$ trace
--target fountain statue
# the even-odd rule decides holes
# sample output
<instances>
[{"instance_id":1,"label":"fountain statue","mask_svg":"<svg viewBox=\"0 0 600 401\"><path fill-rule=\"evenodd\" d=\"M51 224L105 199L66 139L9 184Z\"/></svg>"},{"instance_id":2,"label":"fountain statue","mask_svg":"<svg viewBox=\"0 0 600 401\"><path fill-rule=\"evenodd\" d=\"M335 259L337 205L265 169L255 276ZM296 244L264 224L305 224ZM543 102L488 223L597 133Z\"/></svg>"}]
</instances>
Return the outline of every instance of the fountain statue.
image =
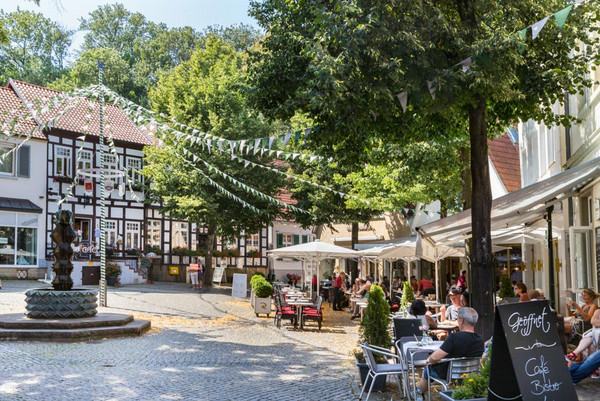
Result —
<instances>
[{"instance_id":1,"label":"fountain statue","mask_svg":"<svg viewBox=\"0 0 600 401\"><path fill-rule=\"evenodd\" d=\"M72 226L72 211L60 209L55 213L55 227L50 236L55 243L54 252L55 260L52 267L56 277L52 282L53 289L31 289L26 292L26 299L27 317L34 318L78 318L95 316L97 312L97 289L73 289L73 281L71 277L73 266L71 261L73 254L71 244L77 236Z\"/></svg>"}]
</instances>

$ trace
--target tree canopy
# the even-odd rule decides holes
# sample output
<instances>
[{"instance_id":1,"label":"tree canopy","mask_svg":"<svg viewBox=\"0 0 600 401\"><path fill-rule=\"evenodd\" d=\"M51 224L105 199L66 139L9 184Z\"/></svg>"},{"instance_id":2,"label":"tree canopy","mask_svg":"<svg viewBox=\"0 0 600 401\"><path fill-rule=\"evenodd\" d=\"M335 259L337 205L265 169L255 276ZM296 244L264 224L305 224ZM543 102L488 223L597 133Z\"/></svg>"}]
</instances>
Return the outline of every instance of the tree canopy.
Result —
<instances>
[{"instance_id":1,"label":"tree canopy","mask_svg":"<svg viewBox=\"0 0 600 401\"><path fill-rule=\"evenodd\" d=\"M553 14L565 9L565 2L557 0L508 0L500 2L473 0L414 1L354 0L319 2L267 0L252 3L251 13L267 33L261 43L260 51L253 53L253 100L265 114L274 117L288 116L299 111L305 113L323 128L322 134L313 141L315 146L342 149L346 157L361 160L370 144L379 141L406 144L416 139L431 142L431 133L441 133L444 126L450 138L469 137L473 216L472 281L478 283L471 299L482 317L484 334L490 334L493 299L490 229L491 194L487 161L487 139L501 133L505 126L518 120L531 118L549 123L568 123L569 116L555 116L551 105L563 101L565 93L576 93L592 83L584 77L590 63L597 62L600 6L597 2L585 2L570 10L569 22L563 26ZM531 25L550 16L540 34L533 37ZM437 142L446 140L441 134Z\"/></svg>"}]
</instances>

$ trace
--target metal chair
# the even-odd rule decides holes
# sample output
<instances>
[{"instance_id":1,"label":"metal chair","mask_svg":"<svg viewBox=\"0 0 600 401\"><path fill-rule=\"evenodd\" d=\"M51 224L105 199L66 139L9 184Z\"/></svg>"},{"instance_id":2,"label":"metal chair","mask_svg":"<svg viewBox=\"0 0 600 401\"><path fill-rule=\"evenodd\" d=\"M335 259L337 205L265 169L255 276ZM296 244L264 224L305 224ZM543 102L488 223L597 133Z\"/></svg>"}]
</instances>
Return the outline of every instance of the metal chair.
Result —
<instances>
[{"instance_id":1,"label":"metal chair","mask_svg":"<svg viewBox=\"0 0 600 401\"><path fill-rule=\"evenodd\" d=\"M360 344L366 361L369 368L369 371L364 381L364 385L358 399L361 400L367 384L370 378L370 384L366 399L365 400L369 399L373 386L377 377L382 375L389 376L396 376L398 381L398 388L404 390L404 388L401 383L399 376L404 374L405 370L401 362L401 357L392 353L387 349L371 345L367 343ZM398 362L396 363L391 363L377 364L373 353L384 355L386 357L392 358Z\"/></svg>"},{"instance_id":2,"label":"metal chair","mask_svg":"<svg viewBox=\"0 0 600 401\"><path fill-rule=\"evenodd\" d=\"M303 308L301 318L301 326L304 327L304 320L313 320L317 321L319 330L321 330L322 323L323 317L321 308L322 306L322 297L318 295L317 301L315 307L307 306Z\"/></svg>"},{"instance_id":3,"label":"metal chair","mask_svg":"<svg viewBox=\"0 0 600 401\"><path fill-rule=\"evenodd\" d=\"M424 336L406 336L397 340L395 343L396 352L400 357L406 373L403 377L403 390L405 394L410 394L410 389L414 388L416 394L416 389L415 368L426 366L425 361L432 351L427 350L421 351L415 350L411 350L407 353L404 352L404 343L415 341L421 341ZM412 384L410 383L412 378Z\"/></svg>"},{"instance_id":4,"label":"metal chair","mask_svg":"<svg viewBox=\"0 0 600 401\"><path fill-rule=\"evenodd\" d=\"M460 384L467 374L479 372L481 357L464 357L462 358L453 358L443 359L435 364L428 365L431 366L429 367L445 363L448 363L446 379L440 379L432 377L430 373L428 376L428 386L429 390L428 395L428 400L431 401L431 391L432 381L442 386L445 392L453 383Z\"/></svg>"},{"instance_id":5,"label":"metal chair","mask_svg":"<svg viewBox=\"0 0 600 401\"><path fill-rule=\"evenodd\" d=\"M295 311L290 309L283 309L279 297L275 296L274 298L275 302L276 312L274 318L274 322L278 328L281 328L281 323L282 319L290 320L292 324L296 325L297 316Z\"/></svg>"},{"instance_id":6,"label":"metal chair","mask_svg":"<svg viewBox=\"0 0 600 401\"><path fill-rule=\"evenodd\" d=\"M418 328L423 325L423 324L419 318L412 319L402 318L398 318L396 317L392 319L393 323L394 335L394 339L397 340L401 338L406 336L410 336L422 334L422 330Z\"/></svg>"}]
</instances>

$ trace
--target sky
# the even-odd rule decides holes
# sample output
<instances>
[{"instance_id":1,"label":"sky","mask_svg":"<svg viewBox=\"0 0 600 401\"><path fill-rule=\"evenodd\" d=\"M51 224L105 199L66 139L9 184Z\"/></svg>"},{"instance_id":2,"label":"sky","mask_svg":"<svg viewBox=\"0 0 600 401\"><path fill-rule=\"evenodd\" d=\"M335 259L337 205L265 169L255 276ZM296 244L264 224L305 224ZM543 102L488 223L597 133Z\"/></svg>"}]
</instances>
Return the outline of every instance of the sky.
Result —
<instances>
[{"instance_id":1,"label":"sky","mask_svg":"<svg viewBox=\"0 0 600 401\"><path fill-rule=\"evenodd\" d=\"M71 30L76 30L79 26L79 17L87 18L90 12L105 4L121 3L129 12L139 12L145 16L147 20L158 23L162 22L171 27L190 26L198 30L202 30L206 27L212 25L228 26L241 23L247 24L258 28L257 22L248 15L248 11L250 0L123 0L108 1L88 0L41 0L39 7L32 3L24 0L0 0L0 8L6 13L16 11L17 7L24 10L31 10L42 13L46 17ZM78 33L73 39L72 49L77 49L83 40L83 33Z\"/></svg>"}]
</instances>

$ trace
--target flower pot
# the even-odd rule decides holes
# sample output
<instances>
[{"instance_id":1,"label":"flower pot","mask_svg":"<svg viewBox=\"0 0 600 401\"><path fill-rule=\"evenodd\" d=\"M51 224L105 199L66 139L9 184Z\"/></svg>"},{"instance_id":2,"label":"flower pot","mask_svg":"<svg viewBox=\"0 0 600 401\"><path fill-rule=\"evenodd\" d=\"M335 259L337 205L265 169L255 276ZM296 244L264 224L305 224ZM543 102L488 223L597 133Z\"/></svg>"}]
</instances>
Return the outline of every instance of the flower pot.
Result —
<instances>
[{"instance_id":1,"label":"flower pot","mask_svg":"<svg viewBox=\"0 0 600 401\"><path fill-rule=\"evenodd\" d=\"M270 316L271 310L271 297L265 298L260 298L255 296L254 301L254 311L257 317L260 313L267 314L267 316Z\"/></svg>"},{"instance_id":2,"label":"flower pot","mask_svg":"<svg viewBox=\"0 0 600 401\"><path fill-rule=\"evenodd\" d=\"M116 285L118 281L118 276L106 276L106 281L108 286L116 286Z\"/></svg>"},{"instance_id":3,"label":"flower pot","mask_svg":"<svg viewBox=\"0 0 600 401\"><path fill-rule=\"evenodd\" d=\"M446 391L442 391L439 393L442 400L449 401L455 401L454 397L453 399L452 396L453 390L450 390ZM485 398L471 398L463 401L484 401L487 399Z\"/></svg>"},{"instance_id":4,"label":"flower pot","mask_svg":"<svg viewBox=\"0 0 600 401\"><path fill-rule=\"evenodd\" d=\"M360 362L357 360L356 364L359 370L359 373L362 386L365 387L367 392L371 383L370 379L365 383L369 369L369 368L366 362ZM385 390L386 380L387 376L383 375L377 377L373 386L372 392L379 392Z\"/></svg>"}]
</instances>

